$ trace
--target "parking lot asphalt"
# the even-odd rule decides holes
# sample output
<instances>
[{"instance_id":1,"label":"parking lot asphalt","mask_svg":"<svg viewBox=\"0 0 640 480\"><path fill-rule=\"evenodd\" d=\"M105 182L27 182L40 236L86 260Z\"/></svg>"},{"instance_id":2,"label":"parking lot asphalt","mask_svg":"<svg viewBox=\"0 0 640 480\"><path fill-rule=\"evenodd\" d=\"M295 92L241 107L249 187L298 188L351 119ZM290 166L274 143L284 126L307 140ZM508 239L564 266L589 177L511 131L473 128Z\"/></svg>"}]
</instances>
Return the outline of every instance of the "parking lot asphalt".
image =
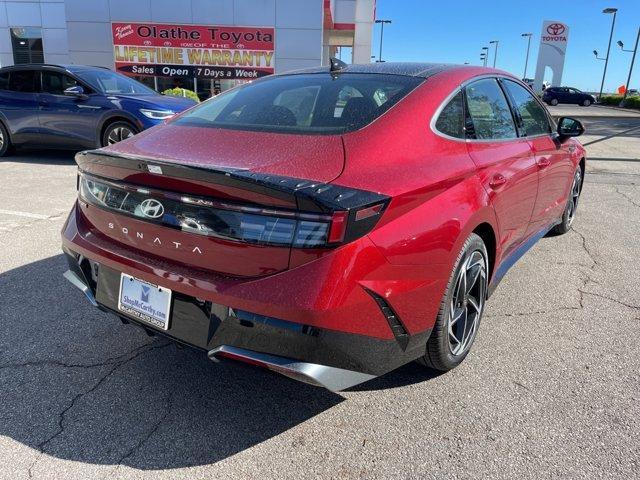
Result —
<instances>
[{"instance_id":1,"label":"parking lot asphalt","mask_svg":"<svg viewBox=\"0 0 640 480\"><path fill-rule=\"evenodd\" d=\"M585 117L587 150L600 160L590 160L581 204L573 230L564 236L543 238L509 273L490 300L473 350L461 367L440 376L412 364L346 392L336 394L230 361L213 365L203 353L177 348L90 307L77 290L61 278L66 265L60 253L59 231L75 196L75 165L69 152L23 152L0 162L0 479L40 478L45 479L130 478L161 479L230 478L639 478L640 466L640 283L637 272L640 255L640 118Z\"/></svg>"}]
</instances>

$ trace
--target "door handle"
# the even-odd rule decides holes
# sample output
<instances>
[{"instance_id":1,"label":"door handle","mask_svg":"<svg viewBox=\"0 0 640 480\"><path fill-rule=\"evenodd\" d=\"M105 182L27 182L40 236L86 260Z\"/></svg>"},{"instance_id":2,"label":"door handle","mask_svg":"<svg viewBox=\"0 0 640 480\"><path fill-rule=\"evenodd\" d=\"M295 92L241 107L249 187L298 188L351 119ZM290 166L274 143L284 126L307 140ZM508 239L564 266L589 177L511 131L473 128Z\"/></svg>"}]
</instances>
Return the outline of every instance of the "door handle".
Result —
<instances>
[{"instance_id":1,"label":"door handle","mask_svg":"<svg viewBox=\"0 0 640 480\"><path fill-rule=\"evenodd\" d=\"M547 167L551 164L551 160L548 158L543 157L536 160L536 162L539 168L543 169Z\"/></svg>"},{"instance_id":2,"label":"door handle","mask_svg":"<svg viewBox=\"0 0 640 480\"><path fill-rule=\"evenodd\" d=\"M489 186L494 190L498 189L505 184L506 184L507 180L505 176L503 175L498 173L493 176L489 183Z\"/></svg>"}]
</instances>

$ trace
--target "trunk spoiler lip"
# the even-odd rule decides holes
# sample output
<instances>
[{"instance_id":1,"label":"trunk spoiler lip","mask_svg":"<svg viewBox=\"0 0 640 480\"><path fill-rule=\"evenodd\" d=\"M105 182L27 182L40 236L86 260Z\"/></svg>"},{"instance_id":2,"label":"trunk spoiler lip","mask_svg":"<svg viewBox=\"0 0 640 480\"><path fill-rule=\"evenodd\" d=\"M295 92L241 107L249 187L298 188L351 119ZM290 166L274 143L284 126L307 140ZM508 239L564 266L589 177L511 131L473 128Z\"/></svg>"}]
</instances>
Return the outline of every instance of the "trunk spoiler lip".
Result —
<instances>
[{"instance_id":1,"label":"trunk spoiler lip","mask_svg":"<svg viewBox=\"0 0 640 480\"><path fill-rule=\"evenodd\" d=\"M86 150L76 154L75 161L81 171L95 174L91 169L92 164L119 167L154 174L150 166L160 167L163 175L175 178L210 181L215 184L235 187L252 191L295 203L298 210L311 212L330 213L337 211L348 211L373 205L382 201L388 201L390 197L377 193L323 182L319 182L291 177L253 172L247 169L225 167L200 164L187 164L138 155L100 150Z\"/></svg>"}]
</instances>

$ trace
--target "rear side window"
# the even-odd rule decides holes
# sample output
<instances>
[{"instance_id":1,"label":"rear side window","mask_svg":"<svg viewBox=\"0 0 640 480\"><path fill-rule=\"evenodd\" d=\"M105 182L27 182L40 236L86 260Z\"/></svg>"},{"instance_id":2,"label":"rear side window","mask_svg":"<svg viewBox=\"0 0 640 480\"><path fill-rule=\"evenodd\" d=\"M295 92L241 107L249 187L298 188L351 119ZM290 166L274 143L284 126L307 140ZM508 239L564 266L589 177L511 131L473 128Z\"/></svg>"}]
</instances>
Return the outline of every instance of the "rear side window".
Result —
<instances>
[{"instance_id":1,"label":"rear side window","mask_svg":"<svg viewBox=\"0 0 640 480\"><path fill-rule=\"evenodd\" d=\"M209 100L176 119L175 124L192 125L234 129L307 134L337 134L359 129L372 122L399 101L422 82L421 78L397 75L365 74L353 74L345 73L333 76L328 73L275 76L236 88Z\"/></svg>"},{"instance_id":2,"label":"rear side window","mask_svg":"<svg viewBox=\"0 0 640 480\"><path fill-rule=\"evenodd\" d=\"M8 90L26 93L33 93L38 91L37 82L37 72L33 70L14 70L10 72L9 79Z\"/></svg>"},{"instance_id":3,"label":"rear side window","mask_svg":"<svg viewBox=\"0 0 640 480\"><path fill-rule=\"evenodd\" d=\"M9 72L0 72L0 90L6 90L8 89L9 79Z\"/></svg>"},{"instance_id":4,"label":"rear side window","mask_svg":"<svg viewBox=\"0 0 640 480\"><path fill-rule=\"evenodd\" d=\"M58 95L63 95L65 89L79 85L76 80L69 76L61 73L49 71L42 71L42 91L48 93Z\"/></svg>"},{"instance_id":5,"label":"rear side window","mask_svg":"<svg viewBox=\"0 0 640 480\"><path fill-rule=\"evenodd\" d=\"M462 139L465 138L465 133L464 124L465 120L464 107L464 99L462 91L460 91L452 98L442 110L435 124L435 128L440 132L449 136Z\"/></svg>"},{"instance_id":6,"label":"rear side window","mask_svg":"<svg viewBox=\"0 0 640 480\"><path fill-rule=\"evenodd\" d=\"M508 103L500 87L495 79L489 78L476 81L466 87L467 107L473 128L473 138L480 139L509 139L517 137L516 129Z\"/></svg>"},{"instance_id":7,"label":"rear side window","mask_svg":"<svg viewBox=\"0 0 640 480\"><path fill-rule=\"evenodd\" d=\"M548 119L546 113L542 107L528 90L516 83L508 80L504 80L503 84L513 100L514 106L518 113L522 123L522 129L525 136L532 136L545 134L549 134L551 131Z\"/></svg>"}]
</instances>

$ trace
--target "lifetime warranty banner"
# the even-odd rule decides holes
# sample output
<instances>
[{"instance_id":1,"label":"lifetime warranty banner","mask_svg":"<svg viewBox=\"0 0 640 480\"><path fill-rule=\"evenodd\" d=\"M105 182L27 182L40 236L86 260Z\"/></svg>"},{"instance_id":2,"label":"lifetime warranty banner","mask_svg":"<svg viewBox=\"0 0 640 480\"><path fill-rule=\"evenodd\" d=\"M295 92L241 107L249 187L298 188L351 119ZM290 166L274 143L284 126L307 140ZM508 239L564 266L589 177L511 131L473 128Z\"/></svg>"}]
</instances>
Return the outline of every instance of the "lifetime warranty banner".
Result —
<instances>
[{"instance_id":1,"label":"lifetime warranty banner","mask_svg":"<svg viewBox=\"0 0 640 480\"><path fill-rule=\"evenodd\" d=\"M221 79L253 79L274 73L274 28L262 27L212 26L144 23L112 23L115 66L116 70L129 75L138 75L176 77L191 77Z\"/></svg>"}]
</instances>

